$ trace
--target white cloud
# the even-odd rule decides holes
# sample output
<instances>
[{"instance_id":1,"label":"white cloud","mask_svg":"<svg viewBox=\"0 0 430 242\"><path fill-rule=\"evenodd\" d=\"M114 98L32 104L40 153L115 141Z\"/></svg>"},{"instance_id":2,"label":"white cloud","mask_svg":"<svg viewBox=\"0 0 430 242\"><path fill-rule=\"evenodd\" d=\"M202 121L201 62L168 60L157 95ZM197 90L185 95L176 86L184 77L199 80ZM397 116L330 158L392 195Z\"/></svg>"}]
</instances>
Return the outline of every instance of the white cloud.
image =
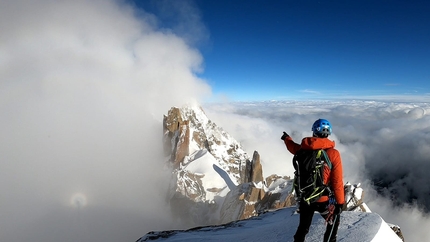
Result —
<instances>
[{"instance_id":1,"label":"white cloud","mask_svg":"<svg viewBox=\"0 0 430 242\"><path fill-rule=\"evenodd\" d=\"M303 90L302 90L299 92L310 94L317 94L318 95L322 93L320 92L315 90L305 89Z\"/></svg>"},{"instance_id":2,"label":"white cloud","mask_svg":"<svg viewBox=\"0 0 430 242\"><path fill-rule=\"evenodd\" d=\"M365 198L373 211L382 215L387 222L398 224L402 227L407 240L416 241L429 237L424 230L430 222L427 214L422 213L422 208L430 209L430 179L426 172L430 169L428 162L430 139L430 107L428 103L366 101L322 101L241 103L231 104L227 107L212 105L206 107L209 118L222 127L245 146L247 152L259 151L263 160L263 170L265 176L275 173L281 175L292 175L291 156L280 139L283 131L289 133L298 144L304 136L311 136L311 126L316 119L323 118L330 120L333 126L333 133L331 137L336 143L336 147L341 153L344 166L344 180L353 183L361 182L365 188ZM379 196L372 186L372 181L385 185L386 198ZM395 203L391 204L389 198L395 198ZM412 215L404 219L408 214Z\"/></svg>"},{"instance_id":3,"label":"white cloud","mask_svg":"<svg viewBox=\"0 0 430 242\"><path fill-rule=\"evenodd\" d=\"M201 100L210 93L210 88L204 81L196 77L195 72L201 70L202 57L198 51L190 46L184 39L164 29L160 30L153 25L155 16L144 12L139 12L139 18L132 8L121 1L107 0L77 1L18 1L6 0L0 2L0 131L0 189L3 195L1 200L0 241L120 241L135 240L150 230L176 226L168 217L163 205L168 174L163 171L163 156L161 152L161 117L170 107Z\"/></svg>"}]
</instances>

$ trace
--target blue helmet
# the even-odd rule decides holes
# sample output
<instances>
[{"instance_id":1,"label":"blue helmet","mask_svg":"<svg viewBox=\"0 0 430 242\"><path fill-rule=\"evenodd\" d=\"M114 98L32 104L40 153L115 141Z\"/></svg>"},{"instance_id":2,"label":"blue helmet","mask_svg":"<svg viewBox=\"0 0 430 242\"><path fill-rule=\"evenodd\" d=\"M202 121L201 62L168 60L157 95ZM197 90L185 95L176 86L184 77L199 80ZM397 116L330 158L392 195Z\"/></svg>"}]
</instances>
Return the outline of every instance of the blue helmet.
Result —
<instances>
[{"instance_id":1,"label":"blue helmet","mask_svg":"<svg viewBox=\"0 0 430 242\"><path fill-rule=\"evenodd\" d=\"M313 134L318 137L327 137L331 134L332 130L332 129L331 125L329 121L325 119L319 119L315 121L312 127Z\"/></svg>"}]
</instances>

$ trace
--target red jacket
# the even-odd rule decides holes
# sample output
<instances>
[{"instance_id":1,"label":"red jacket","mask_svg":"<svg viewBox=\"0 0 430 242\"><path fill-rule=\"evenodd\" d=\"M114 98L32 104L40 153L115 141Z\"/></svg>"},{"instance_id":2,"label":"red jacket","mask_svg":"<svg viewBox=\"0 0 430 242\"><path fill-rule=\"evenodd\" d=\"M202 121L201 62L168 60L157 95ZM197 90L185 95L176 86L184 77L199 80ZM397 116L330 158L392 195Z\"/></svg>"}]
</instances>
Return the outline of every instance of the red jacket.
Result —
<instances>
[{"instance_id":1,"label":"red jacket","mask_svg":"<svg viewBox=\"0 0 430 242\"><path fill-rule=\"evenodd\" d=\"M335 142L325 138L311 137L307 137L303 139L301 144L298 144L293 141L291 137L287 137L284 141L288 150L294 155L299 149L308 149L312 150L323 149L326 151L329 158L332 164L332 169L331 169L324 165L324 176L323 174L324 183L329 185L333 192L336 200L337 204L344 204L345 202L344 191L343 174L341 157L339 152L335 148ZM324 202L328 200L328 196L322 196L317 202Z\"/></svg>"}]
</instances>

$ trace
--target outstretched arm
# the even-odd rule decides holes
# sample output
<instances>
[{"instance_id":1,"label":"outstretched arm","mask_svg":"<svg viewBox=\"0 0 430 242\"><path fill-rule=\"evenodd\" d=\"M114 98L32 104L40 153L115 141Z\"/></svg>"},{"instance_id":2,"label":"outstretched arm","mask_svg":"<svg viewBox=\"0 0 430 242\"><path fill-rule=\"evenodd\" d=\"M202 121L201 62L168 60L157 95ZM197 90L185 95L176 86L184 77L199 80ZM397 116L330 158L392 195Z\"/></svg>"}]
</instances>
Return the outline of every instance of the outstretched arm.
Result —
<instances>
[{"instance_id":1,"label":"outstretched arm","mask_svg":"<svg viewBox=\"0 0 430 242\"><path fill-rule=\"evenodd\" d=\"M285 141L284 142L287 148L293 155L301 148L300 144L295 143L289 135L285 132L284 131L284 135L280 138Z\"/></svg>"}]
</instances>

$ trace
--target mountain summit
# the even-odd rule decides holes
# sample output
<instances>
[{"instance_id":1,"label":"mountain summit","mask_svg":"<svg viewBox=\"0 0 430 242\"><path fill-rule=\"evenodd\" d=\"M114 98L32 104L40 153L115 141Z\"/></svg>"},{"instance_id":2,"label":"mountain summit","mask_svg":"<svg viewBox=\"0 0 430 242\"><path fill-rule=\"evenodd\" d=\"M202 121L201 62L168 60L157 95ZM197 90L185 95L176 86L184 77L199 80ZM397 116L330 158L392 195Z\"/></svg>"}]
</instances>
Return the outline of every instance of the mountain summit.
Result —
<instances>
[{"instance_id":1,"label":"mountain summit","mask_svg":"<svg viewBox=\"0 0 430 242\"><path fill-rule=\"evenodd\" d=\"M292 180L288 177L282 177L275 174L264 179L263 170L258 152L254 151L252 158L244 151L240 143L208 118L201 107L195 106L187 106L182 108L172 107L163 118L163 139L166 159L172 171L169 193L167 197L174 218L189 227L198 227L184 231L173 231L151 232L138 241L144 241L167 237L169 241L176 241L189 240L194 241L219 240L234 241L238 239L246 239L250 241L257 241L263 239L267 241L285 241L292 237L298 223L298 216L295 212L295 201L292 192ZM342 225L339 230L339 236L346 239L341 241L403 241L393 231L398 226L388 225L378 214L373 214L363 201L363 191L358 184L352 184L347 183L345 187L348 212L342 214ZM310 234L308 238L319 238L325 222L315 216L313 226L314 235ZM382 236L389 240L374 240Z\"/></svg>"},{"instance_id":2,"label":"mountain summit","mask_svg":"<svg viewBox=\"0 0 430 242\"><path fill-rule=\"evenodd\" d=\"M157 232L150 232L136 242L159 240L172 242L179 241L195 242L212 241L244 241L253 242L268 241L272 242L291 241L297 227L299 220L299 214L294 214L295 208L286 208L275 211L267 212L257 217L253 217L248 219L216 226L199 227L187 230L177 230ZM402 241L393 231L389 226L378 214L374 213L356 212L349 211L341 213L341 222L338 232L338 241L347 242L400 242ZM309 233L307 237L307 241L322 241L322 237L325 231L325 220L320 216L315 216L312 223Z\"/></svg>"}]
</instances>

